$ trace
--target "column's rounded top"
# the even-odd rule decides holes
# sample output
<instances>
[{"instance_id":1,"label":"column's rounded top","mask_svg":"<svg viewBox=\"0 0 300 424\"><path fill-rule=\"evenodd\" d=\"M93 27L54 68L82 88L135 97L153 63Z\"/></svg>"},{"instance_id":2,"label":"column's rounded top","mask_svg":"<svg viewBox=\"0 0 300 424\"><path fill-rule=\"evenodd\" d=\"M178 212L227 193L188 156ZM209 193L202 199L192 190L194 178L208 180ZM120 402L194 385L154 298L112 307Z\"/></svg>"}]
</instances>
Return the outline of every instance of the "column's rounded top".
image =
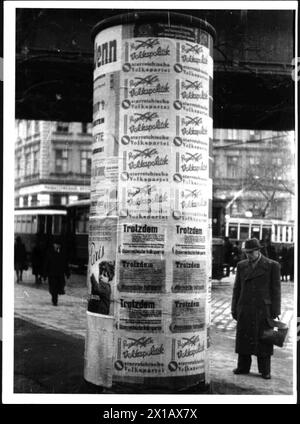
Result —
<instances>
[{"instance_id":1,"label":"column's rounded top","mask_svg":"<svg viewBox=\"0 0 300 424\"><path fill-rule=\"evenodd\" d=\"M160 11L140 11L127 13L114 16L103 20L97 23L93 28L91 34L93 40L99 32L107 28L118 25L124 25L134 23L152 22L159 23L167 23L171 25L178 24L196 27L206 31L214 38L216 37L216 32L213 26L210 25L205 19L201 19L192 15L183 14L174 12L170 12L166 10L162 10Z\"/></svg>"}]
</instances>

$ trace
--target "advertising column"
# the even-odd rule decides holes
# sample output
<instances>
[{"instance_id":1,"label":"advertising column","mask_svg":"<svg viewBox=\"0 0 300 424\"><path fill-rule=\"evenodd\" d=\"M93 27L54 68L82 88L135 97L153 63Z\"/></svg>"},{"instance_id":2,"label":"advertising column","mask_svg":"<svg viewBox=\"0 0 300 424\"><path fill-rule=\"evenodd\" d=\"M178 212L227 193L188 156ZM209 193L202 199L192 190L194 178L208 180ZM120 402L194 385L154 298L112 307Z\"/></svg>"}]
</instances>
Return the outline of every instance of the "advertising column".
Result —
<instances>
[{"instance_id":1,"label":"advertising column","mask_svg":"<svg viewBox=\"0 0 300 424\"><path fill-rule=\"evenodd\" d=\"M94 30L95 43L94 98L94 133L89 247L90 259L88 274L89 297L85 373L85 379L100 385L118 383L135 384L164 389L178 389L209 382L208 361L211 243L211 210L212 188L211 176L212 96L213 61L212 57L213 29L200 19L173 13L144 12L119 16L98 24ZM99 347L94 340L103 332L102 345L108 335L107 345L111 350L108 355L107 347Z\"/></svg>"}]
</instances>

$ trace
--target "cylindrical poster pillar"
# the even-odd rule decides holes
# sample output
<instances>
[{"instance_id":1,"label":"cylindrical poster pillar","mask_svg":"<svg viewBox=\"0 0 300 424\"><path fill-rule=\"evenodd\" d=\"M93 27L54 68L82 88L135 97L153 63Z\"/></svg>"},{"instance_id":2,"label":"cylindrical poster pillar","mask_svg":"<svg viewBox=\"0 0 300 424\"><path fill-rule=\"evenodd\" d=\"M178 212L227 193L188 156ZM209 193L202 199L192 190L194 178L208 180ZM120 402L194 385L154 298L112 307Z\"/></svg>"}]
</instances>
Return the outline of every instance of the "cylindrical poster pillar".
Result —
<instances>
[{"instance_id":1,"label":"cylindrical poster pillar","mask_svg":"<svg viewBox=\"0 0 300 424\"><path fill-rule=\"evenodd\" d=\"M94 99L92 165L88 282L89 296L85 358L85 379L95 384L109 387L114 382L142 385L146 388L157 387L163 390L175 390L209 382L208 363L211 257L211 225L212 181L211 176L213 45L214 29L203 20L190 16L161 11L125 14L100 22L93 31L95 49L94 68Z\"/></svg>"}]
</instances>

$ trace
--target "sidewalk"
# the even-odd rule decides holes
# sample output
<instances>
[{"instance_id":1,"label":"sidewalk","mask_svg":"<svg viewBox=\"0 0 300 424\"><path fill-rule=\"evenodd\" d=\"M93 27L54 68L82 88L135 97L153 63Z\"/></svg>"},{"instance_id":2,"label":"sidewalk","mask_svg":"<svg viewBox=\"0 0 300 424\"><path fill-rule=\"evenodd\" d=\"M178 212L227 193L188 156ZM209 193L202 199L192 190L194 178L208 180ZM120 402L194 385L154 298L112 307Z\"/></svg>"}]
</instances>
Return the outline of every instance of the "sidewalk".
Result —
<instances>
[{"instance_id":1,"label":"sidewalk","mask_svg":"<svg viewBox=\"0 0 300 424\"><path fill-rule=\"evenodd\" d=\"M85 276L72 275L66 287L66 294L59 297L58 307L53 307L46 282L39 286L34 285L30 270L24 273L24 282L15 285L15 315L16 319L15 338L16 352L15 363L16 368L15 389L21 388L27 392L37 392L64 393L89 393L83 383L82 377L84 358L84 341L86 329L86 309L87 303L86 280ZM292 394L292 345L290 336L286 345L281 349L276 347L272 361L272 380L264 380L258 375L256 361L253 361L251 374L247 376L236 376L231 372L236 365L236 355L234 351L235 324L230 315L230 305L234 275L228 281L214 282L212 291L210 364L211 388L213 394ZM286 321L292 317L292 312L293 283L282 283L283 311ZM38 360L41 347L43 351L40 362L45 361L45 355L53 360L53 366L48 363L47 372L47 379L43 374L46 370ZM36 363L30 361L30 354L21 358L24 347L32 350L31 354L35 357ZM70 355L70 348L72 356L68 365L61 366L61 361L67 360L60 354ZM63 384L63 375L64 369L71 385ZM104 390L104 393L116 393L113 386L112 390ZM59 371L59 377L55 378L57 367ZM49 375L49 366L54 375Z\"/></svg>"}]
</instances>

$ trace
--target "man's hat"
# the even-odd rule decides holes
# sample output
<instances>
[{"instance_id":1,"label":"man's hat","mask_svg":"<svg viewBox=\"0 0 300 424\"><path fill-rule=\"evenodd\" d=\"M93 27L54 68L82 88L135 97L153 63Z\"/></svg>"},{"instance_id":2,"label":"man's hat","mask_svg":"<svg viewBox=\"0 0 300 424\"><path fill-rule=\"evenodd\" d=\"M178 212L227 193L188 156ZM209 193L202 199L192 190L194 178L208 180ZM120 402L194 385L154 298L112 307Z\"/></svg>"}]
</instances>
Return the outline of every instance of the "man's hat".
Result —
<instances>
[{"instance_id":1,"label":"man's hat","mask_svg":"<svg viewBox=\"0 0 300 424\"><path fill-rule=\"evenodd\" d=\"M263 247L260 244L258 239L254 238L250 239L247 239L244 244L243 249L246 252L250 252L252 251L261 249Z\"/></svg>"}]
</instances>

